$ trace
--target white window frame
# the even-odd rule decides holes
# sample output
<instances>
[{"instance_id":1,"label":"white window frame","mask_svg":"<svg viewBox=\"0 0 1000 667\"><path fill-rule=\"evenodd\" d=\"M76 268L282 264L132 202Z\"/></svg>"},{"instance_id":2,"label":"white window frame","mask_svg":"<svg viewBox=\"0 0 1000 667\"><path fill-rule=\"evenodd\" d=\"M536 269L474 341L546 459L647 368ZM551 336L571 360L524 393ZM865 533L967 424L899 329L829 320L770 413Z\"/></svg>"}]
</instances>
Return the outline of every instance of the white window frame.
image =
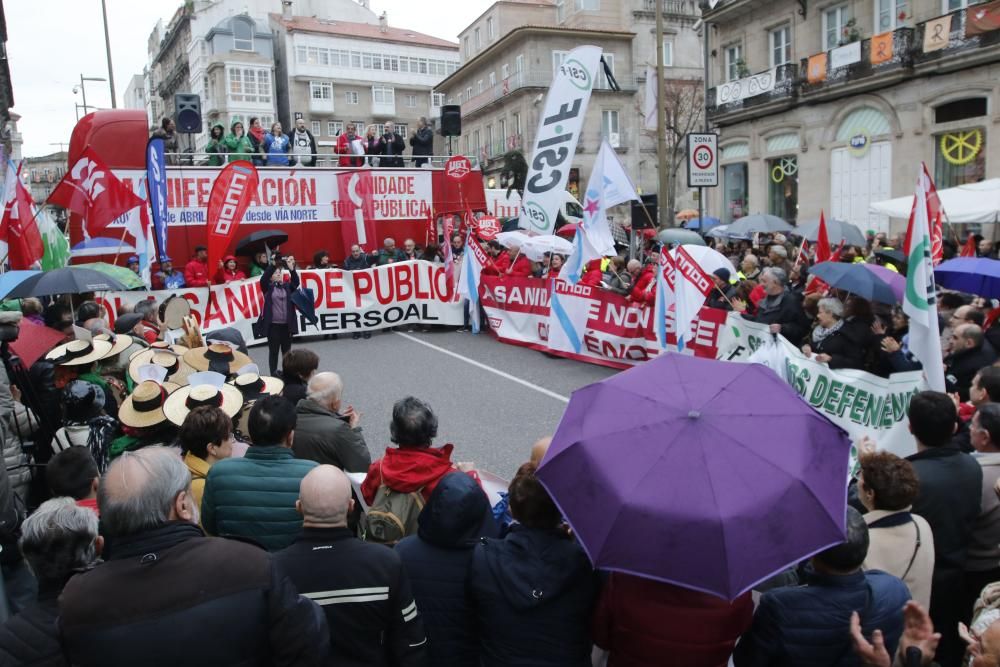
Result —
<instances>
[{"instance_id":1,"label":"white window frame","mask_svg":"<svg viewBox=\"0 0 1000 667\"><path fill-rule=\"evenodd\" d=\"M607 138L610 143L612 134L616 134L619 138L617 147L613 141L611 146L616 148L620 146L620 118L618 110L610 109L606 109L601 111L601 133L602 139Z\"/></svg>"},{"instance_id":2,"label":"white window frame","mask_svg":"<svg viewBox=\"0 0 1000 667\"><path fill-rule=\"evenodd\" d=\"M738 42L724 46L724 68L725 66L724 76L726 81L733 81L740 78L737 63L743 59L742 52L742 43Z\"/></svg>"},{"instance_id":3,"label":"white window frame","mask_svg":"<svg viewBox=\"0 0 1000 667\"><path fill-rule=\"evenodd\" d=\"M520 54L515 58L514 73L520 73L524 71L524 54Z\"/></svg>"},{"instance_id":4,"label":"white window frame","mask_svg":"<svg viewBox=\"0 0 1000 667\"><path fill-rule=\"evenodd\" d=\"M496 73L497 72L493 71L489 73L489 86L492 90L496 85Z\"/></svg>"},{"instance_id":5,"label":"white window frame","mask_svg":"<svg viewBox=\"0 0 1000 667\"><path fill-rule=\"evenodd\" d=\"M674 67L674 43L672 38L664 38L663 43L663 53L664 67Z\"/></svg>"},{"instance_id":6,"label":"white window frame","mask_svg":"<svg viewBox=\"0 0 1000 667\"><path fill-rule=\"evenodd\" d=\"M957 0L957 6L952 7L951 4L956 0L942 0L942 13L947 13L966 8L972 4L977 4L977 0Z\"/></svg>"},{"instance_id":7,"label":"white window frame","mask_svg":"<svg viewBox=\"0 0 1000 667\"><path fill-rule=\"evenodd\" d=\"M508 79L510 75L510 65L505 63L501 65L501 79Z\"/></svg>"},{"instance_id":8,"label":"white window frame","mask_svg":"<svg viewBox=\"0 0 1000 667\"><path fill-rule=\"evenodd\" d=\"M228 99L235 102L242 102L244 99L243 76L243 72L242 68L234 67L226 67L226 86Z\"/></svg>"},{"instance_id":9,"label":"white window frame","mask_svg":"<svg viewBox=\"0 0 1000 667\"><path fill-rule=\"evenodd\" d=\"M332 83L328 81L309 81L309 90L310 100L333 100L333 90Z\"/></svg>"},{"instance_id":10,"label":"white window frame","mask_svg":"<svg viewBox=\"0 0 1000 667\"><path fill-rule=\"evenodd\" d=\"M405 106L408 108L416 108L417 104L417 95L412 93L408 93L405 97Z\"/></svg>"},{"instance_id":11,"label":"white window frame","mask_svg":"<svg viewBox=\"0 0 1000 667\"><path fill-rule=\"evenodd\" d=\"M597 81L597 89L610 89L610 84L603 66L599 64L599 73ZM615 57L613 53L604 52L602 55L604 59L607 63L612 75L615 75Z\"/></svg>"},{"instance_id":12,"label":"white window frame","mask_svg":"<svg viewBox=\"0 0 1000 667\"><path fill-rule=\"evenodd\" d=\"M565 21L565 0L556 0L556 21L559 25Z\"/></svg>"},{"instance_id":13,"label":"white window frame","mask_svg":"<svg viewBox=\"0 0 1000 667\"><path fill-rule=\"evenodd\" d=\"M382 85L372 85L372 99L375 104L395 105L395 98L394 87Z\"/></svg>"},{"instance_id":14,"label":"white window frame","mask_svg":"<svg viewBox=\"0 0 1000 667\"><path fill-rule=\"evenodd\" d=\"M513 112L512 115L512 123L511 128L514 135L520 135L521 131L521 116L520 112Z\"/></svg>"},{"instance_id":15,"label":"white window frame","mask_svg":"<svg viewBox=\"0 0 1000 667\"><path fill-rule=\"evenodd\" d=\"M314 136L321 135L322 128L320 121L311 121L311 132Z\"/></svg>"},{"instance_id":16,"label":"white window frame","mask_svg":"<svg viewBox=\"0 0 1000 667\"><path fill-rule=\"evenodd\" d=\"M791 26L787 23L774 28L769 31L769 57L771 69L791 62ZM781 54L780 61L777 56L779 49ZM779 44L779 37L782 44Z\"/></svg>"},{"instance_id":17,"label":"white window frame","mask_svg":"<svg viewBox=\"0 0 1000 667\"><path fill-rule=\"evenodd\" d=\"M843 30L850 19L850 12L848 3L844 3L824 9L822 13L822 40L823 50L828 51L838 47L842 38ZM831 17L838 22L832 33L833 37L831 41Z\"/></svg>"},{"instance_id":18,"label":"white window frame","mask_svg":"<svg viewBox=\"0 0 1000 667\"><path fill-rule=\"evenodd\" d=\"M431 107L442 107L445 103L445 93L433 92L431 94Z\"/></svg>"},{"instance_id":19,"label":"white window frame","mask_svg":"<svg viewBox=\"0 0 1000 667\"><path fill-rule=\"evenodd\" d=\"M553 75L556 73L565 60L569 52L560 50L552 50L552 67Z\"/></svg>"},{"instance_id":20,"label":"white window frame","mask_svg":"<svg viewBox=\"0 0 1000 667\"><path fill-rule=\"evenodd\" d=\"M468 86L465 93L466 97L466 101L467 101L471 100L474 95L472 86Z\"/></svg>"},{"instance_id":21,"label":"white window frame","mask_svg":"<svg viewBox=\"0 0 1000 667\"><path fill-rule=\"evenodd\" d=\"M467 34L463 39L463 47L464 55L468 57L471 53L470 44L470 38Z\"/></svg>"},{"instance_id":22,"label":"white window frame","mask_svg":"<svg viewBox=\"0 0 1000 667\"><path fill-rule=\"evenodd\" d=\"M485 91L484 81L483 79L479 79L477 82L477 94L481 94Z\"/></svg>"},{"instance_id":23,"label":"white window frame","mask_svg":"<svg viewBox=\"0 0 1000 667\"><path fill-rule=\"evenodd\" d=\"M600 11L600 0L576 0L575 5L576 11Z\"/></svg>"},{"instance_id":24,"label":"white window frame","mask_svg":"<svg viewBox=\"0 0 1000 667\"><path fill-rule=\"evenodd\" d=\"M481 48L482 45L480 28L477 26L474 30L474 44L477 51Z\"/></svg>"},{"instance_id":25,"label":"white window frame","mask_svg":"<svg viewBox=\"0 0 1000 667\"><path fill-rule=\"evenodd\" d=\"M493 153L493 128L492 124L488 124L485 128L485 134L487 153L492 156Z\"/></svg>"},{"instance_id":26,"label":"white window frame","mask_svg":"<svg viewBox=\"0 0 1000 667\"><path fill-rule=\"evenodd\" d=\"M492 16L487 18L486 24L487 28L487 35L488 39L492 40L496 35L495 28L495 22Z\"/></svg>"},{"instance_id":27,"label":"white window frame","mask_svg":"<svg viewBox=\"0 0 1000 667\"><path fill-rule=\"evenodd\" d=\"M327 121L327 135L333 137L338 136L338 133L343 133L344 129L344 121Z\"/></svg>"},{"instance_id":28,"label":"white window frame","mask_svg":"<svg viewBox=\"0 0 1000 667\"><path fill-rule=\"evenodd\" d=\"M874 12L874 34L879 34L894 30L905 25L907 19L911 18L912 0L874 0L873 4ZM884 14L888 19L888 27L882 27L881 21ZM906 19L899 21L899 15L901 12L905 14Z\"/></svg>"},{"instance_id":29,"label":"white window frame","mask_svg":"<svg viewBox=\"0 0 1000 667\"><path fill-rule=\"evenodd\" d=\"M359 105L359 93L356 91L345 91L345 100L346 104L353 105Z\"/></svg>"},{"instance_id":30,"label":"white window frame","mask_svg":"<svg viewBox=\"0 0 1000 667\"><path fill-rule=\"evenodd\" d=\"M253 22L247 18L237 17L233 19L233 50L237 51L254 52L254 36L255 28ZM237 36L237 25L242 25L249 29L249 39L243 38ZM238 45L242 42L244 46Z\"/></svg>"}]
</instances>

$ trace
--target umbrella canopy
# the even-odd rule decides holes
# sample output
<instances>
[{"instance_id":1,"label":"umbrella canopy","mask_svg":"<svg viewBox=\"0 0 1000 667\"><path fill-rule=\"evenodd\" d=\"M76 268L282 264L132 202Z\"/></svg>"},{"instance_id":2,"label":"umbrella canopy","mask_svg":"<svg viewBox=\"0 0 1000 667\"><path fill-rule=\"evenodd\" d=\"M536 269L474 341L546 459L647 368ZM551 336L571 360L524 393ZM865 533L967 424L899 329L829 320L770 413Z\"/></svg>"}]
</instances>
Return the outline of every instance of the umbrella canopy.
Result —
<instances>
[{"instance_id":1,"label":"umbrella canopy","mask_svg":"<svg viewBox=\"0 0 1000 667\"><path fill-rule=\"evenodd\" d=\"M525 232L515 230L517 231L508 231L500 232L496 237L496 241L505 247L509 248L513 246L521 247L531 238Z\"/></svg>"},{"instance_id":2,"label":"umbrella canopy","mask_svg":"<svg viewBox=\"0 0 1000 667\"><path fill-rule=\"evenodd\" d=\"M935 276L939 285L948 289L990 298L1000 298L1000 260L967 257L952 259L942 263L935 269Z\"/></svg>"},{"instance_id":3,"label":"umbrella canopy","mask_svg":"<svg viewBox=\"0 0 1000 667\"><path fill-rule=\"evenodd\" d=\"M828 261L817 264L809 269L809 274L822 280L832 287L845 291L868 300L893 305L898 304L900 300L891 285L862 264L845 263Z\"/></svg>"},{"instance_id":4,"label":"umbrella canopy","mask_svg":"<svg viewBox=\"0 0 1000 667\"><path fill-rule=\"evenodd\" d=\"M865 263L860 265L884 281L890 286L897 298L898 302L902 302L904 297L906 286L906 276L882 266L874 264Z\"/></svg>"},{"instance_id":5,"label":"umbrella canopy","mask_svg":"<svg viewBox=\"0 0 1000 667\"><path fill-rule=\"evenodd\" d=\"M573 250L573 243L557 235L541 235L528 238L521 247L524 254L532 261L542 261L545 253L554 253L568 256Z\"/></svg>"},{"instance_id":6,"label":"umbrella canopy","mask_svg":"<svg viewBox=\"0 0 1000 667\"><path fill-rule=\"evenodd\" d=\"M675 215L676 219L684 221L688 221L694 218L698 218L699 214L697 210L691 209L683 209Z\"/></svg>"},{"instance_id":7,"label":"umbrella canopy","mask_svg":"<svg viewBox=\"0 0 1000 667\"><path fill-rule=\"evenodd\" d=\"M687 221L684 226L686 229L706 231L721 224L721 220L714 217L707 216L703 218L698 218L696 217Z\"/></svg>"},{"instance_id":8,"label":"umbrella canopy","mask_svg":"<svg viewBox=\"0 0 1000 667\"><path fill-rule=\"evenodd\" d=\"M838 220L832 219L826 221L827 236L831 246L839 245L842 241L847 245L865 247L867 241L861 229L850 223ZM818 241L819 219L800 224L796 234L809 241L814 242Z\"/></svg>"},{"instance_id":9,"label":"umbrella canopy","mask_svg":"<svg viewBox=\"0 0 1000 667\"><path fill-rule=\"evenodd\" d=\"M96 237L81 242L75 245L71 249L71 257L89 257L113 254L130 254L136 252L135 246L125 243L119 238L100 237Z\"/></svg>"},{"instance_id":10,"label":"umbrella canopy","mask_svg":"<svg viewBox=\"0 0 1000 667\"><path fill-rule=\"evenodd\" d=\"M41 271L33 270L11 270L0 275L0 294L8 294L19 284L31 276L38 275Z\"/></svg>"},{"instance_id":11,"label":"umbrella canopy","mask_svg":"<svg viewBox=\"0 0 1000 667\"><path fill-rule=\"evenodd\" d=\"M891 263L899 269L904 270L907 263L907 260L902 252L898 250L878 250L873 254L878 258Z\"/></svg>"},{"instance_id":12,"label":"umbrella canopy","mask_svg":"<svg viewBox=\"0 0 1000 667\"><path fill-rule=\"evenodd\" d=\"M732 223L729 227L728 232L729 235L748 236L754 233L759 233L792 232L796 229L784 220L776 216L768 214L755 214L740 218Z\"/></svg>"},{"instance_id":13,"label":"umbrella canopy","mask_svg":"<svg viewBox=\"0 0 1000 667\"><path fill-rule=\"evenodd\" d=\"M705 246L706 244L703 238L695 232L690 230L678 228L667 228L658 232L656 236L660 243L667 245L696 245Z\"/></svg>"},{"instance_id":14,"label":"umbrella canopy","mask_svg":"<svg viewBox=\"0 0 1000 667\"><path fill-rule=\"evenodd\" d=\"M27 319L22 319L19 324L19 331L18 338L10 343L11 350L22 360L24 367L28 368L53 348L58 345L66 342L66 337L60 332L45 326L39 325Z\"/></svg>"},{"instance_id":15,"label":"umbrella canopy","mask_svg":"<svg viewBox=\"0 0 1000 667\"><path fill-rule=\"evenodd\" d=\"M276 247L288 241L288 237L287 233L277 230L260 230L245 237L237 243L234 255L245 256L253 256L261 252L265 252L265 246L273 250Z\"/></svg>"},{"instance_id":16,"label":"umbrella canopy","mask_svg":"<svg viewBox=\"0 0 1000 667\"><path fill-rule=\"evenodd\" d=\"M129 289L144 288L145 284L139 275L127 268L103 262L93 262L84 264L76 265L76 268L82 268L91 269L107 275L119 281Z\"/></svg>"},{"instance_id":17,"label":"umbrella canopy","mask_svg":"<svg viewBox=\"0 0 1000 667\"><path fill-rule=\"evenodd\" d=\"M567 223L561 227L556 230L556 235L570 239L573 239L580 224L574 223Z\"/></svg>"},{"instance_id":18,"label":"umbrella canopy","mask_svg":"<svg viewBox=\"0 0 1000 667\"><path fill-rule=\"evenodd\" d=\"M720 225L707 231L705 235L712 238L744 240L749 240L751 237L744 235L734 235L729 233L729 229L730 225Z\"/></svg>"},{"instance_id":19,"label":"umbrella canopy","mask_svg":"<svg viewBox=\"0 0 1000 667\"><path fill-rule=\"evenodd\" d=\"M969 184L937 191L949 223L990 223L1000 221L1000 179L996 178ZM908 219L913 205L913 194L899 198L872 203L869 208L870 212L900 219Z\"/></svg>"},{"instance_id":20,"label":"umbrella canopy","mask_svg":"<svg viewBox=\"0 0 1000 667\"><path fill-rule=\"evenodd\" d=\"M732 599L778 571L844 539L847 470L851 443L846 433L804 402L790 385L765 366L666 354L574 393L538 473L595 566L654 579ZM788 508L795 508L796 521L787 521Z\"/></svg>"},{"instance_id":21,"label":"umbrella canopy","mask_svg":"<svg viewBox=\"0 0 1000 667\"><path fill-rule=\"evenodd\" d=\"M4 298L18 298L58 294L71 294L101 291L126 290L125 285L111 276L92 269L81 268L70 266L41 273L27 278L11 290Z\"/></svg>"}]
</instances>

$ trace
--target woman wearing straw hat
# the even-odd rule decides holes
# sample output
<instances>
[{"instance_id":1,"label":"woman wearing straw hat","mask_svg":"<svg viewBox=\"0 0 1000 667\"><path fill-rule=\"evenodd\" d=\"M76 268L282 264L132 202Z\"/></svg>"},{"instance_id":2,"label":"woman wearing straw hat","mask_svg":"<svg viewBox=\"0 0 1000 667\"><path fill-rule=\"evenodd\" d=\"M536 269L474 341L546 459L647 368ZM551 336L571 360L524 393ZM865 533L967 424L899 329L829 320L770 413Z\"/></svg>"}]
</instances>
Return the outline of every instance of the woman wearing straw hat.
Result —
<instances>
[{"instance_id":1,"label":"woman wearing straw hat","mask_svg":"<svg viewBox=\"0 0 1000 667\"><path fill-rule=\"evenodd\" d=\"M100 387L104 394L104 408L106 413L115 418L117 414L117 406L109 382L95 370L95 363L113 354L115 346L111 341L95 339L91 340L72 340L56 347L46 354L45 359L58 366L56 377L57 382L61 379L65 382L77 379L84 380Z\"/></svg>"},{"instance_id":2,"label":"woman wearing straw hat","mask_svg":"<svg viewBox=\"0 0 1000 667\"><path fill-rule=\"evenodd\" d=\"M177 390L178 386L169 382L158 383L154 380L145 380L138 384L132 393L123 402L119 410L119 420L125 434L111 443L110 457L113 459L125 451L132 451L151 445L170 445L176 437L176 428L167 418L164 412L164 406L169 395Z\"/></svg>"},{"instance_id":3,"label":"woman wearing straw hat","mask_svg":"<svg viewBox=\"0 0 1000 667\"><path fill-rule=\"evenodd\" d=\"M234 436L232 419L220 408L209 406L196 408L188 413L180 428L179 439L185 462L192 476L192 494L200 509L206 476L214 463L233 455Z\"/></svg>"},{"instance_id":4,"label":"woman wearing straw hat","mask_svg":"<svg viewBox=\"0 0 1000 667\"><path fill-rule=\"evenodd\" d=\"M293 336L298 333L298 323L291 297L292 293L299 288L300 280L295 268L295 261L293 257L286 257L276 254L272 264L268 266L261 278L261 286L264 298L262 313L257 323L257 335L268 339L269 359L269 371L271 375L277 375L279 355L287 353L291 348Z\"/></svg>"},{"instance_id":5,"label":"woman wearing straw hat","mask_svg":"<svg viewBox=\"0 0 1000 667\"><path fill-rule=\"evenodd\" d=\"M243 399L243 406L233 419L234 427L237 440L248 443L250 442L248 424L250 411L258 398L267 395L282 395L285 384L283 380L273 377L260 375L257 365L251 365L231 381L231 384L239 390Z\"/></svg>"}]
</instances>

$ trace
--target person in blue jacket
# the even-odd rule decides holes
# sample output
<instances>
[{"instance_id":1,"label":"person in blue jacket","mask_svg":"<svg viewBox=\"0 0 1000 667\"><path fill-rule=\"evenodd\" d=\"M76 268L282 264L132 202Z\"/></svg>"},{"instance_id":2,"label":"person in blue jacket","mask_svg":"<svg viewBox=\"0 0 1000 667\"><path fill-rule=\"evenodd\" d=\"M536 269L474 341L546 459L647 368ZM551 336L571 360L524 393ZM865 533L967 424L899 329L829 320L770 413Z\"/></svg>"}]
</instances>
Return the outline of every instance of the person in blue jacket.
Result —
<instances>
[{"instance_id":1,"label":"person in blue jacket","mask_svg":"<svg viewBox=\"0 0 1000 667\"><path fill-rule=\"evenodd\" d=\"M288 166L290 163L289 155L291 147L291 142L287 135L282 132L282 127L280 122L274 122L271 127L270 132L265 135L263 148L266 155L266 162L267 166Z\"/></svg>"}]
</instances>

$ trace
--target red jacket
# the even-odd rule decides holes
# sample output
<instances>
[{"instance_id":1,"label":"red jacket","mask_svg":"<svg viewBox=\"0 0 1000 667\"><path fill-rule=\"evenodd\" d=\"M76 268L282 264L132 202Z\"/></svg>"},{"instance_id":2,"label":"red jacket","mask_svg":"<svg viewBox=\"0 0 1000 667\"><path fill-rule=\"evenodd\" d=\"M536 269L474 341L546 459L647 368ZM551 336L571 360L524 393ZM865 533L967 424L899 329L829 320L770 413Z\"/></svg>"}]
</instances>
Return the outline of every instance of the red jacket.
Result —
<instances>
[{"instance_id":1,"label":"red jacket","mask_svg":"<svg viewBox=\"0 0 1000 667\"><path fill-rule=\"evenodd\" d=\"M490 275L497 276L505 273L510 264L510 260L509 256L505 251L498 256L491 259L491 263L489 263L483 268L482 273L484 275Z\"/></svg>"},{"instance_id":2,"label":"red jacket","mask_svg":"<svg viewBox=\"0 0 1000 667\"><path fill-rule=\"evenodd\" d=\"M208 285L208 269L207 262L203 262L193 257L185 266L184 273L185 282L187 287L203 287Z\"/></svg>"},{"instance_id":3,"label":"red jacket","mask_svg":"<svg viewBox=\"0 0 1000 667\"><path fill-rule=\"evenodd\" d=\"M338 137L335 149L336 153L342 155L339 161L339 166L344 167L359 167L364 165L364 157L350 157L352 153L348 136L345 131ZM353 139L361 140L363 144L366 143L360 135L355 135Z\"/></svg>"},{"instance_id":4,"label":"red jacket","mask_svg":"<svg viewBox=\"0 0 1000 667\"><path fill-rule=\"evenodd\" d=\"M245 273L239 269L238 264L234 271L230 272L225 267L226 262L231 260L236 261L235 257L231 255L225 257L223 260L223 266L219 269L215 275L214 280L215 284L222 284L235 281L247 279Z\"/></svg>"},{"instance_id":5,"label":"red jacket","mask_svg":"<svg viewBox=\"0 0 1000 667\"><path fill-rule=\"evenodd\" d=\"M642 667L664 663L664 657L669 655L669 664L690 667L725 667L739 637L750 628L753 616L753 605L750 593L746 593L732 602L707 594L682 588L665 583L612 571L603 589L592 619L592 636L596 645L610 652L608 667Z\"/></svg>"},{"instance_id":6,"label":"red jacket","mask_svg":"<svg viewBox=\"0 0 1000 667\"><path fill-rule=\"evenodd\" d=\"M629 295L630 300L640 303L653 303L655 300L655 290L649 286L655 279L655 273L652 265L647 265L642 271L638 277Z\"/></svg>"},{"instance_id":7,"label":"red jacket","mask_svg":"<svg viewBox=\"0 0 1000 667\"><path fill-rule=\"evenodd\" d=\"M592 286L599 286L603 278L603 273L601 269L602 260L598 258L590 261L585 265L585 269L580 281L581 284Z\"/></svg>"},{"instance_id":8,"label":"red jacket","mask_svg":"<svg viewBox=\"0 0 1000 667\"><path fill-rule=\"evenodd\" d=\"M507 275L515 277L531 277L533 274L530 260L526 256L522 254L514 261L510 268L506 270Z\"/></svg>"},{"instance_id":9,"label":"red jacket","mask_svg":"<svg viewBox=\"0 0 1000 667\"><path fill-rule=\"evenodd\" d=\"M388 447L383 458L377 460L371 464L361 488L366 503L371 504L374 500L377 489L383 483L395 491L405 493L421 490L426 501L442 476L455 469L450 458L453 448L453 444L447 444L442 447Z\"/></svg>"}]
</instances>

